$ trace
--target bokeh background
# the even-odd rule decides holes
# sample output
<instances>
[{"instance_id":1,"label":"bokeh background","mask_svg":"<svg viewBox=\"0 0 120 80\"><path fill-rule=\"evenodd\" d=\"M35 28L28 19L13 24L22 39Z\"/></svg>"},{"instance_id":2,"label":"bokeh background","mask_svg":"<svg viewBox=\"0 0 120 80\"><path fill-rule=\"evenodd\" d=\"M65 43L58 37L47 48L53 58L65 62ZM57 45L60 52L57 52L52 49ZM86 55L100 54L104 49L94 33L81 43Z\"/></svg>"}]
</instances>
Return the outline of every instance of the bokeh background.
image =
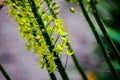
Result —
<instances>
[{"instance_id":1,"label":"bokeh background","mask_svg":"<svg viewBox=\"0 0 120 80\"><path fill-rule=\"evenodd\" d=\"M12 79L13 80L50 80L49 76L46 70L41 70L40 67L39 62L38 64L36 55L33 54L33 51L28 52L25 48L25 43L24 39L21 38L19 33L18 26L17 22L14 22L13 18L8 15L8 8L9 7L5 6L0 10L0 62L4 67ZM86 74L90 75L90 78L92 75L92 78L89 80L95 80L93 78L95 74L94 72L102 72L101 66L103 58L98 57L98 53L101 52L96 49L99 49L95 39L83 15L81 10L78 5L70 3L68 3L63 0L57 0L57 2L61 4L60 11L61 11L59 15L62 19L68 33L69 39L70 37L71 44L83 69L85 69ZM73 62L72 61L71 57L69 57L66 69L71 79L72 80L82 80L81 77L75 67ZM79 12L76 14L74 14L69 11L70 6L71 7L73 7ZM64 55L63 55L61 59L62 59L64 65L65 65L66 57L68 56ZM3 76L0 71L0 80L5 80L4 76ZM57 71L54 73L58 74L59 73ZM61 79L58 75L59 80L61 80Z\"/></svg>"}]
</instances>

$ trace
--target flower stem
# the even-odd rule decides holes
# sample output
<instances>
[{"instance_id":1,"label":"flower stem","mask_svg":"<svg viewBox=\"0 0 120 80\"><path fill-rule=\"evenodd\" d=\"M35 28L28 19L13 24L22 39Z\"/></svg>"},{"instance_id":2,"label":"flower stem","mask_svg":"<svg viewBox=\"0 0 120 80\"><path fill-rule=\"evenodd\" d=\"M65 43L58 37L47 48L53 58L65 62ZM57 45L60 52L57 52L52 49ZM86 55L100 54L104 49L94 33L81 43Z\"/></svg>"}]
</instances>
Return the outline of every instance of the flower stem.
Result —
<instances>
[{"instance_id":1,"label":"flower stem","mask_svg":"<svg viewBox=\"0 0 120 80\"><path fill-rule=\"evenodd\" d=\"M50 76L51 80L57 80L56 76L55 75L53 72L51 73L48 72L49 76Z\"/></svg>"},{"instance_id":2,"label":"flower stem","mask_svg":"<svg viewBox=\"0 0 120 80\"><path fill-rule=\"evenodd\" d=\"M0 65L0 70L6 79L7 80L11 80L11 79L3 67L1 63Z\"/></svg>"},{"instance_id":3,"label":"flower stem","mask_svg":"<svg viewBox=\"0 0 120 80\"><path fill-rule=\"evenodd\" d=\"M97 10L93 0L91 0L91 3L90 3L93 10L92 11L95 18L100 28L106 39L106 42L107 40L110 46L113 51L113 56L114 54L117 59L120 66L120 55L118 50L114 44L109 36L109 35L106 30L105 27L100 18Z\"/></svg>"},{"instance_id":4,"label":"flower stem","mask_svg":"<svg viewBox=\"0 0 120 80\"><path fill-rule=\"evenodd\" d=\"M81 67L74 53L72 56L72 60L73 59L75 65L79 72L82 76L84 80L88 80L85 74L83 69ZM45 0L48 6L48 7L54 18L58 18L57 17L55 14L53 9L51 7L50 9L50 4L48 0ZM73 51L69 42L67 42L67 46L68 46L70 51L73 52Z\"/></svg>"},{"instance_id":5,"label":"flower stem","mask_svg":"<svg viewBox=\"0 0 120 80\"><path fill-rule=\"evenodd\" d=\"M72 55L72 60L73 58L74 63L78 70L81 75L82 75L83 79L84 80L88 80L87 76L86 75L81 67L81 66L78 61L75 55L76 54Z\"/></svg>"},{"instance_id":6,"label":"flower stem","mask_svg":"<svg viewBox=\"0 0 120 80\"><path fill-rule=\"evenodd\" d=\"M75 55L75 52L72 56L72 58L77 69L82 76L83 80L88 80L88 79L84 71L78 61ZM72 50L70 43L68 41L67 45L69 46L69 50L72 52L73 52L73 48Z\"/></svg>"},{"instance_id":7,"label":"flower stem","mask_svg":"<svg viewBox=\"0 0 120 80\"><path fill-rule=\"evenodd\" d=\"M108 55L107 56L107 52L103 43L103 42L96 29L89 16L88 15L87 11L86 11L84 6L82 2L82 0L78 0L80 6L83 12L84 16L86 19L88 23L89 24L92 31L95 37L103 52L103 54L105 58L108 65L113 73L117 80L120 80L118 75L113 65L112 64L110 59Z\"/></svg>"},{"instance_id":8,"label":"flower stem","mask_svg":"<svg viewBox=\"0 0 120 80\"><path fill-rule=\"evenodd\" d=\"M46 31L42 32L42 34L43 36L46 42L46 43L49 47L49 51L52 53L53 52L54 53L54 57L57 57L57 59L55 59L55 64L56 64L59 71L63 79L64 80L69 80L69 79L65 70L62 64L62 63L59 58L57 54L55 54L57 53L53 51L54 47L54 45L53 45L47 32L42 19L39 12L38 11L35 4L34 0L28 0L32 9L32 10L37 22L38 22L40 29L40 30L44 29Z\"/></svg>"}]
</instances>

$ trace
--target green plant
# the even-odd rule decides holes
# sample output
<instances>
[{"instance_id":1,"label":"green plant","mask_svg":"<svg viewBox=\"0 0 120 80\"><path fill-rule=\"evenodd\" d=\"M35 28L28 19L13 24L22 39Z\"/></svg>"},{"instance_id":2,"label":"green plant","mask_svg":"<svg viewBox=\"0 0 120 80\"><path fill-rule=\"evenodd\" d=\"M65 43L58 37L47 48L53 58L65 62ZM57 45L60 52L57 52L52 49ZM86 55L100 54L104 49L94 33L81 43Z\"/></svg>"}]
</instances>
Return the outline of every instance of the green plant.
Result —
<instances>
[{"instance_id":1,"label":"green plant","mask_svg":"<svg viewBox=\"0 0 120 80\"><path fill-rule=\"evenodd\" d=\"M69 80L69 78L59 56L63 54L64 53L71 56L79 72L82 76L84 80L88 80L88 77L87 79L86 75L78 62L73 50L70 44L69 40L67 36L67 33L64 28L63 24L61 20L57 15L59 14L59 6L61 6L54 1L52 0L8 0L6 2L10 9L9 8L9 13L19 25L19 28L21 35L22 38L25 38L26 44L26 49L29 50L34 50L35 55L39 55L39 59L38 62L40 63L41 67L41 69L46 68L47 71L51 78L51 80L57 80L56 76L54 73L55 70L58 70L63 80ZM65 1L71 2L75 2L79 4L88 23L95 37L103 52L103 54L109 67L114 75L116 79L116 80L120 80L120 78L116 69L116 67L115 65L117 65L117 68L119 68L119 66L120 62L119 57L120 59L120 54L118 49L111 38L105 27L105 25L99 14L97 9L96 6L99 3L98 0L67 0ZM97 23L100 29L98 30L94 24L94 23L89 15L89 11L88 13L85 6L90 7L90 8ZM6 79L10 80L9 76L7 74L1 65L0 64L0 68L6 78ZM113 62L116 63L114 66L111 58L110 55L111 54L115 56L114 57L117 62ZM70 8L70 11L74 13L76 13L77 12L73 9L75 8ZM109 53L107 48L106 47L108 45L111 50L110 54Z\"/></svg>"},{"instance_id":2,"label":"green plant","mask_svg":"<svg viewBox=\"0 0 120 80\"><path fill-rule=\"evenodd\" d=\"M4 76L7 80L11 80L10 76L8 75L6 71L2 65L1 63L0 65L0 70Z\"/></svg>"},{"instance_id":3,"label":"green plant","mask_svg":"<svg viewBox=\"0 0 120 80\"><path fill-rule=\"evenodd\" d=\"M99 13L96 7L99 2L102 3L99 5L101 8L101 5L104 10L104 8L105 7L106 11L104 11L104 13L108 11L109 11L108 15L109 14L111 14L113 17L114 20L112 22L111 20L112 26L113 28L113 24L114 25L119 25L119 23L116 24L115 21L117 18L118 20L119 19L119 15L118 18L115 17L115 14L115 13L110 13L110 9L109 8L107 2L107 1L102 0L98 1L99 0L78 0L77 3L79 3L80 6L83 12L85 17L88 22L88 24L89 24L92 31L95 36L95 37L103 52L103 54L105 58L108 65L113 73L117 80L119 80L119 77L118 72L116 68L116 65L113 64L120 64L119 57L120 59L119 47L117 47L113 41L113 40L117 40L115 41L118 42L120 41L117 39L119 35L120 34L116 31L113 32L113 30L109 28L108 28L107 27L109 27L110 26L111 28L110 21L106 26L106 22L109 20L103 20L106 18L103 18L105 17L103 13L102 14L99 10ZM116 12L116 14L119 14L119 5L117 3L120 1L116 0L114 1L108 1L113 7L112 10ZM96 29L96 25L94 25L94 22L93 24L91 17L87 14L89 14L88 9L89 8L91 12L92 12L95 19L100 29L99 31L97 27ZM102 4L104 1L104 3L106 2L106 5L105 3L104 6L103 8ZM76 2L73 0L69 0L69 2ZM113 36L111 33L115 34L114 35L114 39ZM113 57L116 61L112 60ZM104 17L102 17L100 16L103 15ZM99 14L100 12L101 14L101 15ZM106 47L110 46L109 47L109 48ZM115 20L114 17L115 18L116 18ZM114 24L112 23L114 22ZM108 29L106 30L106 28ZM109 29L109 31L107 31L108 30Z\"/></svg>"},{"instance_id":4,"label":"green plant","mask_svg":"<svg viewBox=\"0 0 120 80\"><path fill-rule=\"evenodd\" d=\"M11 15L14 19L14 20L18 22L21 35L26 41L26 46L27 50L29 50L33 49L35 54L39 55L39 60L38 60L41 66L41 68L42 70L45 66L52 80L57 80L56 76L55 76L54 72L57 68L63 80L69 80L69 78L65 70L59 57L59 55L63 54L64 52L64 51L69 55L73 55L73 60L74 60L77 67L85 80L87 80L85 74L78 63L73 51L70 45L69 41L67 37L67 32L66 32L60 19L60 18L57 17L58 12L59 14L59 9L58 9L60 5L57 5L56 2L55 2L51 0L35 0L37 1L31 0L22 0L18 1L12 0L8 0L7 3L10 9L9 11L10 17Z\"/></svg>"}]
</instances>

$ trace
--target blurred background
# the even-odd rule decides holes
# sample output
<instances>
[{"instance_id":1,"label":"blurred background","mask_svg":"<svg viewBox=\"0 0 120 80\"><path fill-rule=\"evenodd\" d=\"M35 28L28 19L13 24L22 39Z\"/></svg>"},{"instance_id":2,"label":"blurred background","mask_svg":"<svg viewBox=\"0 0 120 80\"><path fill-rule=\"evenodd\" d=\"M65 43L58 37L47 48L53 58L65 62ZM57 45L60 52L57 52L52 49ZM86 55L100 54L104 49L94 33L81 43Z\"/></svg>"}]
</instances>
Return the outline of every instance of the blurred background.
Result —
<instances>
[{"instance_id":1,"label":"blurred background","mask_svg":"<svg viewBox=\"0 0 120 80\"><path fill-rule=\"evenodd\" d=\"M12 17L9 17L8 12L8 7L6 6L0 6L1 7L0 14L0 62L4 67L12 79L13 80L50 80L49 76L46 70L41 70L40 67L39 62L38 64L36 55L33 54L33 51L29 52L25 50L25 46L24 39L20 38L20 36L17 23L13 21ZM95 78L98 76L94 74L98 74L103 76L101 77L105 77L105 70L103 66L102 66L104 59L102 55L98 55L101 53L102 53L86 21L83 15L81 10L77 4L69 3L64 0L57 0L57 2L61 4L60 11L61 11L59 15L62 19L67 30L69 34L68 35L70 39L71 43L72 46L74 50L81 65L85 71L89 78L89 80L99 80ZM71 79L72 80L82 80L81 77L75 67L73 61L72 63L71 57L69 57L66 69ZM78 14L74 14L69 11L69 9L70 7L74 7L78 12ZM64 55L62 57L63 64L65 64L66 58L68 56ZM4 76L3 76L0 71L0 80L5 80ZM0 0L0 5L2 4L2 0ZM61 80L60 76L58 75L59 80ZM56 71L55 73L57 74L58 72ZM106 73L109 74L109 72Z\"/></svg>"}]
</instances>

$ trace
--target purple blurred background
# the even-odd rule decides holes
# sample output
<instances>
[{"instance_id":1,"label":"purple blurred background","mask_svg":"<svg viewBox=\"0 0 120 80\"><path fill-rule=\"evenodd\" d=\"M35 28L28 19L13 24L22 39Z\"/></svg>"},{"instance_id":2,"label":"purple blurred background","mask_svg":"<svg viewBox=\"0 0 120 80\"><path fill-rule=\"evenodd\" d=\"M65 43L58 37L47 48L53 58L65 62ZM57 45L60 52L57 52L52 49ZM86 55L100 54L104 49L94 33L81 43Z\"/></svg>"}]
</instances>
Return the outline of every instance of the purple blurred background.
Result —
<instances>
[{"instance_id":1,"label":"purple blurred background","mask_svg":"<svg viewBox=\"0 0 120 80\"><path fill-rule=\"evenodd\" d=\"M18 27L17 23L14 22L12 18L7 15L8 14L7 11L8 7L4 6L0 11L0 62L4 67L12 79L13 80L50 80L49 76L45 69L43 70L40 69L40 66L35 55L34 55L32 51L30 52L29 52L25 50L25 46L24 39L20 38L20 33L19 35ZM83 15L78 5L73 5L75 4L68 3L63 0L58 0L58 1L61 5L60 9L61 11L59 15L63 20L66 28L69 34L68 36L69 36L72 46L77 55L78 59L82 66L83 67L87 70L97 70L100 66L100 62L99 64L100 59L95 55L92 54L96 46L96 42L94 37L86 21L85 20ZM66 68L67 72L72 80L82 80L75 67L71 59L71 57L69 57L68 63ZM74 14L68 11L70 7L74 7L78 12L78 14ZM66 56L67 55L63 55L62 58L63 64L65 64ZM0 73L0 80L5 80L4 76ZM59 73L57 71L54 73L58 74ZM59 80L61 80L61 79L58 75Z\"/></svg>"}]
</instances>

